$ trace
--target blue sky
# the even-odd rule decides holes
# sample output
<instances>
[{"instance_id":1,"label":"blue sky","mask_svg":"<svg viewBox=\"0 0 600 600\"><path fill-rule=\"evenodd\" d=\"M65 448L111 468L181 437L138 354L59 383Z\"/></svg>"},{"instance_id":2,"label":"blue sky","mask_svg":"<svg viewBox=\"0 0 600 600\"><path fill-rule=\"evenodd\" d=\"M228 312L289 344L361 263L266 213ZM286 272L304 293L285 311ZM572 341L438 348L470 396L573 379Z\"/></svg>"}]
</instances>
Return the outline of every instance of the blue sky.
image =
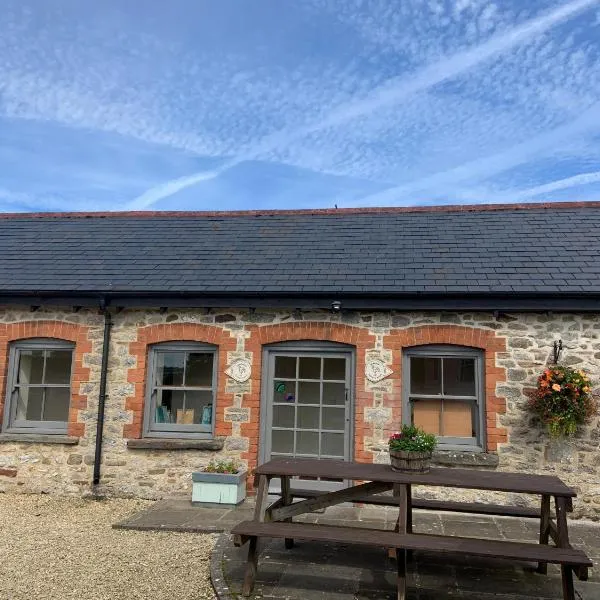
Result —
<instances>
[{"instance_id":1,"label":"blue sky","mask_svg":"<svg viewBox=\"0 0 600 600\"><path fill-rule=\"evenodd\" d=\"M119 210L191 210L338 207L576 200L600 200L600 0L496 0L218 0L102 0L0 0L0 211Z\"/></svg>"}]
</instances>

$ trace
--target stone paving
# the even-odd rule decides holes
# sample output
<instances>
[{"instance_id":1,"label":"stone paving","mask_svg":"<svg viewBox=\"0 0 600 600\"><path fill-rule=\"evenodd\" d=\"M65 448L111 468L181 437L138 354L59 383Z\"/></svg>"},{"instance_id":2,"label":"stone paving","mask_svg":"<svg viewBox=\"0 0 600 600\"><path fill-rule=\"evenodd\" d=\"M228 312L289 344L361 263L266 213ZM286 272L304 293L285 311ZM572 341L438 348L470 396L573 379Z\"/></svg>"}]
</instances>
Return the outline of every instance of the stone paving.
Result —
<instances>
[{"instance_id":1,"label":"stone paving","mask_svg":"<svg viewBox=\"0 0 600 600\"><path fill-rule=\"evenodd\" d=\"M396 597L395 566L384 551L351 545L297 542L292 550L285 550L283 540L268 540L262 544L257 580L253 597L274 600L390 600ZM443 600L448 599L471 600L543 600L562 597L559 568L550 565L548 577L536 574L532 564L463 557L448 557L427 553L416 553L409 566L409 600ZM252 502L248 501L236 509L193 507L189 500L171 499L158 502L150 509L114 527L143 530L150 529L198 532L224 532L217 541L212 558L212 578L218 599L229 600L239 598L246 557L246 547L236 549L232 544L228 532L232 525L252 516ZM414 511L414 531L466 536L486 537L519 541L533 541L537 539L538 525L536 521L511 518L493 518L475 515ZM340 506L303 516L305 520L318 523L339 524L350 521L357 527L393 528L397 514L393 508ZM600 564L600 524L572 521L569 527L572 544L585 550L595 564ZM576 595L581 600L600 600L600 569L594 569L588 582L575 581Z\"/></svg>"}]
</instances>

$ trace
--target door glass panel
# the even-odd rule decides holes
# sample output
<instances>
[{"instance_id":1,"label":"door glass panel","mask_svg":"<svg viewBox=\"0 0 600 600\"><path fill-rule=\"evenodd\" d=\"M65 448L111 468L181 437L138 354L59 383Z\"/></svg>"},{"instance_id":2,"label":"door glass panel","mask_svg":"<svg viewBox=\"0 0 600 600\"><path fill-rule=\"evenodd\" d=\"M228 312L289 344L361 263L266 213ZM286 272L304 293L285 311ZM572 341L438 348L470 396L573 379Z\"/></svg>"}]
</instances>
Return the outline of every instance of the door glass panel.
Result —
<instances>
[{"instance_id":1,"label":"door glass panel","mask_svg":"<svg viewBox=\"0 0 600 600\"><path fill-rule=\"evenodd\" d=\"M421 428L426 432L431 434L440 435L440 417L442 405L441 400L417 400L412 402L412 412L413 424Z\"/></svg>"},{"instance_id":2,"label":"door glass panel","mask_svg":"<svg viewBox=\"0 0 600 600\"><path fill-rule=\"evenodd\" d=\"M18 395L16 417L17 420L21 420L42 421L43 396L43 388L35 388L23 387L18 390Z\"/></svg>"},{"instance_id":3,"label":"door glass panel","mask_svg":"<svg viewBox=\"0 0 600 600\"><path fill-rule=\"evenodd\" d=\"M443 367L443 391L444 395L455 396L476 396L475 375L475 360L470 358L444 358Z\"/></svg>"},{"instance_id":4,"label":"door glass panel","mask_svg":"<svg viewBox=\"0 0 600 600\"><path fill-rule=\"evenodd\" d=\"M345 453L344 444L344 434L339 433L321 433L321 455L340 457L343 457Z\"/></svg>"},{"instance_id":5,"label":"door glass panel","mask_svg":"<svg viewBox=\"0 0 600 600\"><path fill-rule=\"evenodd\" d=\"M325 358L323 362L323 380L332 380L345 381L346 375L346 359L342 358Z\"/></svg>"},{"instance_id":6,"label":"door glass panel","mask_svg":"<svg viewBox=\"0 0 600 600\"><path fill-rule=\"evenodd\" d=\"M272 443L271 448L272 452L277 453L294 454L294 432L289 430L280 430L272 429Z\"/></svg>"},{"instance_id":7,"label":"door glass panel","mask_svg":"<svg viewBox=\"0 0 600 600\"><path fill-rule=\"evenodd\" d=\"M319 416L320 411L319 407L305 406L299 406L297 410L298 410L297 419L297 427L300 429L319 429Z\"/></svg>"},{"instance_id":8,"label":"door glass panel","mask_svg":"<svg viewBox=\"0 0 600 600\"><path fill-rule=\"evenodd\" d=\"M199 424L210 425L212 422L212 413L213 393L209 390L189 390L185 392L185 411L180 414L181 420L177 419L177 423L184 424Z\"/></svg>"},{"instance_id":9,"label":"door glass panel","mask_svg":"<svg viewBox=\"0 0 600 600\"><path fill-rule=\"evenodd\" d=\"M303 404L320 404L320 383L316 382L309 382L300 381L298 384L298 395L297 402Z\"/></svg>"},{"instance_id":10,"label":"door glass panel","mask_svg":"<svg viewBox=\"0 0 600 600\"><path fill-rule=\"evenodd\" d=\"M71 376L71 368L72 354L71 350L48 350L46 353L45 383L54 384L69 384Z\"/></svg>"},{"instance_id":11,"label":"door glass panel","mask_svg":"<svg viewBox=\"0 0 600 600\"><path fill-rule=\"evenodd\" d=\"M44 350L20 350L19 370L18 377L18 383L23 384L41 384L43 381L44 357Z\"/></svg>"},{"instance_id":12,"label":"door glass panel","mask_svg":"<svg viewBox=\"0 0 600 600\"><path fill-rule=\"evenodd\" d=\"M213 361L214 355L211 353L199 353L191 352L187 354L185 378L186 378L185 385L191 387L211 387L213 374Z\"/></svg>"},{"instance_id":13,"label":"door glass panel","mask_svg":"<svg viewBox=\"0 0 600 600\"><path fill-rule=\"evenodd\" d=\"M319 453L319 436L318 432L297 431L296 452L298 454L308 454L317 456Z\"/></svg>"},{"instance_id":14,"label":"door glass panel","mask_svg":"<svg viewBox=\"0 0 600 600\"><path fill-rule=\"evenodd\" d=\"M294 428L295 424L295 410L294 406L277 405L273 407L273 427Z\"/></svg>"},{"instance_id":15,"label":"door glass panel","mask_svg":"<svg viewBox=\"0 0 600 600\"><path fill-rule=\"evenodd\" d=\"M345 427L345 408L322 408L322 429L327 430L339 430L343 431Z\"/></svg>"},{"instance_id":16,"label":"door glass panel","mask_svg":"<svg viewBox=\"0 0 600 600\"><path fill-rule=\"evenodd\" d=\"M323 404L330 405L345 405L346 387L345 383L337 383L325 382L323 385Z\"/></svg>"},{"instance_id":17,"label":"door glass panel","mask_svg":"<svg viewBox=\"0 0 600 600\"><path fill-rule=\"evenodd\" d=\"M441 359L428 357L410 357L410 385L411 393L427 395L441 394L442 390L441 379Z\"/></svg>"},{"instance_id":18,"label":"door glass panel","mask_svg":"<svg viewBox=\"0 0 600 600\"><path fill-rule=\"evenodd\" d=\"M442 435L452 437L475 437L476 433L474 429L474 406L471 402L451 401L445 399L443 403L442 422Z\"/></svg>"},{"instance_id":19,"label":"door glass panel","mask_svg":"<svg viewBox=\"0 0 600 600\"><path fill-rule=\"evenodd\" d=\"M300 357L299 360L300 361L299 368L299 379L320 379L321 375L321 359L317 357Z\"/></svg>"},{"instance_id":20,"label":"door glass panel","mask_svg":"<svg viewBox=\"0 0 600 600\"><path fill-rule=\"evenodd\" d=\"M66 387L62 387L58 388L46 388L46 397L44 406L43 421L56 421L67 422L68 418L70 399L70 389Z\"/></svg>"},{"instance_id":21,"label":"door glass panel","mask_svg":"<svg viewBox=\"0 0 600 600\"><path fill-rule=\"evenodd\" d=\"M184 365L186 357L186 352L158 352L156 355L157 366L156 367L156 385L161 386L181 386L183 383Z\"/></svg>"},{"instance_id":22,"label":"door glass panel","mask_svg":"<svg viewBox=\"0 0 600 600\"><path fill-rule=\"evenodd\" d=\"M276 378L292 379L296 379L296 364L297 358L289 356L275 356L275 372L274 374Z\"/></svg>"}]
</instances>

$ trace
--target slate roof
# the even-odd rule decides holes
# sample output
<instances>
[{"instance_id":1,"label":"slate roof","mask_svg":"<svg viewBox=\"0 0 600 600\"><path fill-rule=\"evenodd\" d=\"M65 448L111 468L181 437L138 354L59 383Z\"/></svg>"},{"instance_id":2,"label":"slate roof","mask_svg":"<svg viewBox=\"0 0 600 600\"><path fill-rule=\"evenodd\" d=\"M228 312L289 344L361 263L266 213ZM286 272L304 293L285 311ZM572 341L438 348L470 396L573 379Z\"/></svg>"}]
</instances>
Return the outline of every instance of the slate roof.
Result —
<instances>
[{"instance_id":1,"label":"slate roof","mask_svg":"<svg viewBox=\"0 0 600 600\"><path fill-rule=\"evenodd\" d=\"M248 212L244 213L120 213L97 214L11 215L0 218L0 294L21 292L94 292L232 294L353 294L360 295L533 293L548 294L600 293L600 203L566 203L545 205L438 208L425 210L401 209Z\"/></svg>"}]
</instances>

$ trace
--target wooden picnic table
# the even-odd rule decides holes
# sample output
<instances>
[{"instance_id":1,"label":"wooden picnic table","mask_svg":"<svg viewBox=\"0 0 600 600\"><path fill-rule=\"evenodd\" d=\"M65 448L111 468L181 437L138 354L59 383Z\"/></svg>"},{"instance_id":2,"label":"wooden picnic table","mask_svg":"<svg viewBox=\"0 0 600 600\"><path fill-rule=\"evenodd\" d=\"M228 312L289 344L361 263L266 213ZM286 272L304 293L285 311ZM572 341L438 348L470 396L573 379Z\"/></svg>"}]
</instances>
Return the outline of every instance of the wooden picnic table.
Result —
<instances>
[{"instance_id":1,"label":"wooden picnic table","mask_svg":"<svg viewBox=\"0 0 600 600\"><path fill-rule=\"evenodd\" d=\"M250 542L243 595L251 594L257 570L259 537L277 537L285 539L286 548L292 548L294 539L332 541L395 548L397 561L398 600L406 598L406 566L407 552L418 550L538 562L539 573L545 573L547 562L561 564L564 600L574 600L573 571L582 579L587 578L587 568L593 565L582 551L572 548L569 541L567 515L572 509L572 500L577 493L554 476L444 468L435 468L426 473L401 473L393 471L389 465L322 459L276 459L263 464L255 470L256 501L254 519L239 524L232 531L237 545ZM414 506L436 509L521 516L518 507L495 505L477 504L435 501L430 506L412 498L412 488L419 485L483 490L537 495L541 498L539 512L524 511L523 516L540 518L539 544L414 533L412 525L412 511ZM357 502L398 506L398 518L394 531L358 528L350 526L331 526L292 522L293 517L345 502ZM341 479L352 482L348 487L330 492L293 491L292 477ZM269 481L278 477L282 483L279 497L268 506ZM551 515L551 499L554 498L555 518ZM556 546L547 545L551 537Z\"/></svg>"}]
</instances>

